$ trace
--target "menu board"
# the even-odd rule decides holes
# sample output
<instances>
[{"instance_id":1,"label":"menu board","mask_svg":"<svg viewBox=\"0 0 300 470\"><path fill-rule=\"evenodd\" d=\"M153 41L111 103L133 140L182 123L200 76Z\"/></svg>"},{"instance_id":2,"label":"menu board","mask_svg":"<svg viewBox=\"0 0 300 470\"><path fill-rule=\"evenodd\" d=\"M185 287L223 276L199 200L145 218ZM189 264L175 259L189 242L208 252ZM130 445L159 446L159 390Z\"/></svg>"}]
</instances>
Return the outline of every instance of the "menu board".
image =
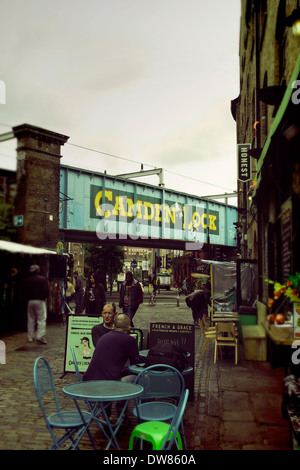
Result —
<instances>
[{"instance_id":1,"label":"menu board","mask_svg":"<svg viewBox=\"0 0 300 470\"><path fill-rule=\"evenodd\" d=\"M103 322L103 317L91 317L84 315L68 315L68 319L66 335L64 370L66 372L75 372L73 357L71 351L71 347L73 345L78 366L80 372L85 372L91 360L95 348L93 345L91 331L93 326L97 325Z\"/></svg>"},{"instance_id":2,"label":"menu board","mask_svg":"<svg viewBox=\"0 0 300 470\"><path fill-rule=\"evenodd\" d=\"M190 398L193 398L194 388L194 358L195 336L195 326L191 324L173 323L157 322L155 323L150 323L149 347L151 347L162 342L164 343L168 343L179 349L183 350L189 354L188 361L188 365L193 368L192 374L184 375L187 388L190 390Z\"/></svg>"}]
</instances>

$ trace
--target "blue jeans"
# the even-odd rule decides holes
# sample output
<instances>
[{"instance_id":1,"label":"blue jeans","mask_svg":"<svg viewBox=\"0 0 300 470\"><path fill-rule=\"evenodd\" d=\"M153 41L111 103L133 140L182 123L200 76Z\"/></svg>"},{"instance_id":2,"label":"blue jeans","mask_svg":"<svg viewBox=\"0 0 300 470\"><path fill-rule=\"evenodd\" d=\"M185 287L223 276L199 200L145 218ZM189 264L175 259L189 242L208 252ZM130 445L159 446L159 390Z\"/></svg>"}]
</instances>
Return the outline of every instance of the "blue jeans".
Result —
<instances>
[{"instance_id":1,"label":"blue jeans","mask_svg":"<svg viewBox=\"0 0 300 470\"><path fill-rule=\"evenodd\" d=\"M134 327L133 321L132 321L135 314L137 310L137 308L133 309L129 306L124 306L122 307L123 313L128 315L131 321L131 327Z\"/></svg>"}]
</instances>

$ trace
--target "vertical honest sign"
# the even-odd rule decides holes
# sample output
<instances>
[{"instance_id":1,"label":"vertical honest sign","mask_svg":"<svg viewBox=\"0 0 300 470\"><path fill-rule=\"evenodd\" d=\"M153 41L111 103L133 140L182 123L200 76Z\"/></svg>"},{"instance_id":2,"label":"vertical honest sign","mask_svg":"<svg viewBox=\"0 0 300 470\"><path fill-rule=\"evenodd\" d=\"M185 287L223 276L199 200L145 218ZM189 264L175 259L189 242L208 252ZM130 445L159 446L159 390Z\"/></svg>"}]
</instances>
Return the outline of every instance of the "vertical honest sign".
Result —
<instances>
[{"instance_id":1,"label":"vertical honest sign","mask_svg":"<svg viewBox=\"0 0 300 470\"><path fill-rule=\"evenodd\" d=\"M237 147L237 154L238 167L237 172L238 180L242 182L246 182L250 180L251 178L251 159L250 152L251 146L250 142L245 144L238 144Z\"/></svg>"}]
</instances>

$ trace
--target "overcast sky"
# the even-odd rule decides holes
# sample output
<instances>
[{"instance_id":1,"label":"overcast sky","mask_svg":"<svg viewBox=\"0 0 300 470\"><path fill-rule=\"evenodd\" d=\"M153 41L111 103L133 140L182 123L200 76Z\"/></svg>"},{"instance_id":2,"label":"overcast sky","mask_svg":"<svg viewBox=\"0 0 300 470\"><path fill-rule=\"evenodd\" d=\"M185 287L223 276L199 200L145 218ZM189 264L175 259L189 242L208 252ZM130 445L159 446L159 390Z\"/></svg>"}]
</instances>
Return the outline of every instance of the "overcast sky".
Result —
<instances>
[{"instance_id":1,"label":"overcast sky","mask_svg":"<svg viewBox=\"0 0 300 470\"><path fill-rule=\"evenodd\" d=\"M0 39L0 78L6 85L6 104L0 104L0 134L8 132L11 126L27 123L70 136L69 140L62 150L64 164L115 175L140 170L142 162L145 169L164 168L165 187L200 196L236 191L236 127L230 111L230 102L239 95L239 52L240 0L53 0L1 0ZM0 144L1 167L15 168L15 140ZM158 185L157 176L140 180Z\"/></svg>"}]
</instances>

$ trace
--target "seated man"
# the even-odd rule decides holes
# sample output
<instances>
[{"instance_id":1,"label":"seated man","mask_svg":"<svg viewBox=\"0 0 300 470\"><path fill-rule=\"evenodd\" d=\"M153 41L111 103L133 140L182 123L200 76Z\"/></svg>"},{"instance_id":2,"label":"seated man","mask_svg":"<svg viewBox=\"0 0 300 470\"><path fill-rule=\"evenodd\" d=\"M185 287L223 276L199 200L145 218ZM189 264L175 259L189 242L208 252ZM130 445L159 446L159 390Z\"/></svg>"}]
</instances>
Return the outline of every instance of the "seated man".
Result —
<instances>
[{"instance_id":1,"label":"seated man","mask_svg":"<svg viewBox=\"0 0 300 470\"><path fill-rule=\"evenodd\" d=\"M91 331L93 344L95 348L96 346L98 341L100 337L109 332L114 328L114 319L116 315L116 309L115 304L105 304L102 311L103 323L94 326Z\"/></svg>"},{"instance_id":2,"label":"seated man","mask_svg":"<svg viewBox=\"0 0 300 470\"><path fill-rule=\"evenodd\" d=\"M145 361L139 355L138 345L136 339L130 336L130 318L125 314L118 314L114 320L114 329L101 337L98 341L91 361L88 368L83 376L83 380L119 380L134 381L135 375L126 377L126 369L124 369L127 360L131 365Z\"/></svg>"},{"instance_id":3,"label":"seated man","mask_svg":"<svg viewBox=\"0 0 300 470\"><path fill-rule=\"evenodd\" d=\"M134 382L136 375L127 375L125 365L128 360L131 365L145 361L139 355L138 345L136 339L129 335L131 322L129 316L125 314L118 314L114 320L114 329L101 337L98 341L90 364L83 377L83 381L96 380L120 380L128 382ZM118 401L116 405L117 412L119 415L124 405L124 401ZM110 416L111 412L111 402L106 408L107 415Z\"/></svg>"}]
</instances>

